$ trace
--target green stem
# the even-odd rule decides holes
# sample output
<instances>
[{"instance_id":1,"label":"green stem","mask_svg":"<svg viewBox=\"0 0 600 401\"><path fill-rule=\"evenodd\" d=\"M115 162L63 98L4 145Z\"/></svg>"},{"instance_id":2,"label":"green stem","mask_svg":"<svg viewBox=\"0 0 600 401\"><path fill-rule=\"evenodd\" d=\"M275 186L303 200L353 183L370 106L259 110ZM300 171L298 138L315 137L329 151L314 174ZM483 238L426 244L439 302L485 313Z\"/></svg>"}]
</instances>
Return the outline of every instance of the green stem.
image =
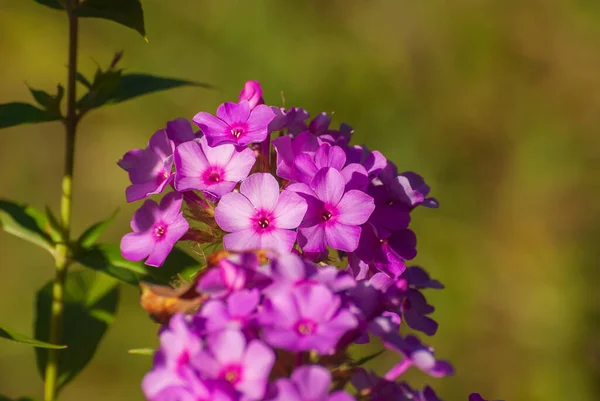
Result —
<instances>
[{"instance_id":1,"label":"green stem","mask_svg":"<svg viewBox=\"0 0 600 401\"><path fill-rule=\"evenodd\" d=\"M67 10L69 30L68 78L67 83L67 115L65 121L66 138L65 145L65 154L64 173L62 181L62 192L60 210L64 236L63 241L56 246L55 255L55 277L52 288L52 299L49 334L49 341L54 344L59 344L61 335L61 325L63 310L63 300L65 280L70 262L69 248L70 240L71 211L76 129L77 125L76 98L77 48L78 40L78 18L72 13L77 4L77 0L67 1ZM54 401L57 393L57 387L59 354L58 350L49 349L45 374L44 401Z\"/></svg>"}]
</instances>

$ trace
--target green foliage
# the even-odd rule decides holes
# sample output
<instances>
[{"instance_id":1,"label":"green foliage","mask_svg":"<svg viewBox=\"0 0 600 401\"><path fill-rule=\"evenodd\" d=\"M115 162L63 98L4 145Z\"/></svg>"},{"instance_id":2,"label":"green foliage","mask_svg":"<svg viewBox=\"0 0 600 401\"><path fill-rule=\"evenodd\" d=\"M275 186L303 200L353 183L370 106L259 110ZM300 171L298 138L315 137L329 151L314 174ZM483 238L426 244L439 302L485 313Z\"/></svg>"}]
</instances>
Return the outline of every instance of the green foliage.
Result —
<instances>
[{"instance_id":1,"label":"green foliage","mask_svg":"<svg viewBox=\"0 0 600 401\"><path fill-rule=\"evenodd\" d=\"M38 123L43 122L56 121L61 119L60 115L55 115L30 104L21 102L10 102L12 103L0 104L0 128L6 128L23 124Z\"/></svg>"},{"instance_id":2,"label":"green foliage","mask_svg":"<svg viewBox=\"0 0 600 401\"><path fill-rule=\"evenodd\" d=\"M51 211L49 207L45 207L47 223L48 223L46 227L49 235L55 244L64 240L64 230L61 224Z\"/></svg>"},{"instance_id":3,"label":"green foliage","mask_svg":"<svg viewBox=\"0 0 600 401\"><path fill-rule=\"evenodd\" d=\"M43 212L27 205L0 199L0 226L7 232L37 245L53 253L54 249L54 243L49 233L49 223Z\"/></svg>"},{"instance_id":4,"label":"green foliage","mask_svg":"<svg viewBox=\"0 0 600 401\"><path fill-rule=\"evenodd\" d=\"M148 348L141 348L137 349L131 349L127 352L130 354L137 355L151 356L154 355L155 351L154 349Z\"/></svg>"},{"instance_id":5,"label":"green foliage","mask_svg":"<svg viewBox=\"0 0 600 401\"><path fill-rule=\"evenodd\" d=\"M128 284L136 286L142 281L165 285L171 283L174 277L179 276L189 280L191 276L199 270L199 263L185 252L175 247L164 263L160 268L156 268L146 265L142 262L134 262L124 259L121 255L119 247L115 245L102 244L93 246L89 248L79 249L74 256L74 260L84 266L111 276Z\"/></svg>"},{"instance_id":6,"label":"green foliage","mask_svg":"<svg viewBox=\"0 0 600 401\"><path fill-rule=\"evenodd\" d=\"M34 339L19 333L0 325L0 338L4 338L10 340L20 343L30 345L35 347L55 349L63 349L67 347L63 345L56 345ZM0 395L0 401L2 400Z\"/></svg>"},{"instance_id":7,"label":"green foliage","mask_svg":"<svg viewBox=\"0 0 600 401\"><path fill-rule=\"evenodd\" d=\"M58 390L73 379L87 364L92 358L102 338L113 321L119 298L119 289L118 282L112 278L105 275L101 275L88 271L74 271L67 274L64 290L64 308L62 320L63 330L61 331L60 344L66 344L68 348L60 353L58 367ZM35 325L36 337L47 341L49 336L52 296L52 282L48 282L37 294L37 309ZM47 351L40 349L36 349L37 364L39 372L43 378L47 360Z\"/></svg>"},{"instance_id":8,"label":"green foliage","mask_svg":"<svg viewBox=\"0 0 600 401\"><path fill-rule=\"evenodd\" d=\"M64 9L63 5L61 0L33 0L36 2L42 5L43 5L47 6L51 8L60 10Z\"/></svg>"},{"instance_id":9,"label":"green foliage","mask_svg":"<svg viewBox=\"0 0 600 401\"><path fill-rule=\"evenodd\" d=\"M98 69L88 92L78 100L77 107L82 113L104 105L115 104L143 95L159 91L185 86L197 86L209 88L212 87L207 84L172 78L158 77L153 75L137 73L133 74L123 74L121 70L115 70L111 69L104 71ZM82 74L78 82L89 82Z\"/></svg>"},{"instance_id":10,"label":"green foliage","mask_svg":"<svg viewBox=\"0 0 600 401\"><path fill-rule=\"evenodd\" d=\"M118 212L118 208L115 212L106 219L92 225L82 234L78 240L78 246L82 248L88 248L92 246L97 240L107 227L114 219Z\"/></svg>"},{"instance_id":11,"label":"green foliage","mask_svg":"<svg viewBox=\"0 0 600 401\"><path fill-rule=\"evenodd\" d=\"M86 0L79 5L75 12L76 16L99 18L110 20L135 30L143 36L146 36L143 11L140 0Z\"/></svg>"},{"instance_id":12,"label":"green foliage","mask_svg":"<svg viewBox=\"0 0 600 401\"><path fill-rule=\"evenodd\" d=\"M61 84L57 84L57 95L51 95L45 91L29 88L30 91L37 103L41 105L48 114L50 116L62 118L62 115L60 109L60 104L63 98L64 94L64 88Z\"/></svg>"},{"instance_id":13,"label":"green foliage","mask_svg":"<svg viewBox=\"0 0 600 401\"><path fill-rule=\"evenodd\" d=\"M8 398L8 397L1 395L0 396L0 401L38 401L33 398L29 397L21 397L17 399Z\"/></svg>"}]
</instances>

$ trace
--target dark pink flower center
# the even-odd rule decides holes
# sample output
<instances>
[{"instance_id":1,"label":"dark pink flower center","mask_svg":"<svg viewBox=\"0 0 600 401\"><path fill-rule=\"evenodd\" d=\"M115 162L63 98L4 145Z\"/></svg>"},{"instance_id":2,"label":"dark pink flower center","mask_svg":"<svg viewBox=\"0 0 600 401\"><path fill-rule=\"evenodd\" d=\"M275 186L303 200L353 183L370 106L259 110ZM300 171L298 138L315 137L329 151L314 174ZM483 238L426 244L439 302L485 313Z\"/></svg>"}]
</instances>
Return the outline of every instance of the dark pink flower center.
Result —
<instances>
[{"instance_id":1,"label":"dark pink flower center","mask_svg":"<svg viewBox=\"0 0 600 401\"><path fill-rule=\"evenodd\" d=\"M260 228L265 229L270 225L269 221L266 217L262 217L264 218L259 219L257 223Z\"/></svg>"},{"instance_id":2,"label":"dark pink flower center","mask_svg":"<svg viewBox=\"0 0 600 401\"><path fill-rule=\"evenodd\" d=\"M159 184L163 182L169 178L170 174L171 173L165 170L161 170L163 171L159 171L156 176L156 183Z\"/></svg>"},{"instance_id":3,"label":"dark pink flower center","mask_svg":"<svg viewBox=\"0 0 600 401\"><path fill-rule=\"evenodd\" d=\"M247 129L247 128L246 124L240 122L232 125L230 125L230 133L233 137L237 139L244 135L246 133Z\"/></svg>"},{"instance_id":4,"label":"dark pink flower center","mask_svg":"<svg viewBox=\"0 0 600 401\"><path fill-rule=\"evenodd\" d=\"M295 330L298 334L302 336L306 336L313 335L316 331L318 326L317 323L309 319L302 319L298 321L297 321L295 325Z\"/></svg>"},{"instance_id":5,"label":"dark pink flower center","mask_svg":"<svg viewBox=\"0 0 600 401\"><path fill-rule=\"evenodd\" d=\"M205 184L209 185L218 183L222 181L224 181L224 171L221 167L217 166L213 166L209 168L202 174L202 180L203 180Z\"/></svg>"},{"instance_id":6,"label":"dark pink flower center","mask_svg":"<svg viewBox=\"0 0 600 401\"><path fill-rule=\"evenodd\" d=\"M324 221L327 221L331 219L332 215L332 213L330 211L326 210L324 210L321 215L321 219Z\"/></svg>"},{"instance_id":7,"label":"dark pink flower center","mask_svg":"<svg viewBox=\"0 0 600 401\"><path fill-rule=\"evenodd\" d=\"M274 224L274 218L272 214L266 211L258 211L253 220L255 225L255 231L259 233L265 232L269 232L276 228Z\"/></svg>"},{"instance_id":8,"label":"dark pink flower center","mask_svg":"<svg viewBox=\"0 0 600 401\"><path fill-rule=\"evenodd\" d=\"M167 228L164 224L160 223L154 226L154 234L156 238L157 239L161 239L165 236L167 229Z\"/></svg>"},{"instance_id":9,"label":"dark pink flower center","mask_svg":"<svg viewBox=\"0 0 600 401\"><path fill-rule=\"evenodd\" d=\"M242 372L243 374L242 367L236 364L234 365L229 365L224 367L220 373L220 377L233 385L239 383L242 379Z\"/></svg>"}]
</instances>

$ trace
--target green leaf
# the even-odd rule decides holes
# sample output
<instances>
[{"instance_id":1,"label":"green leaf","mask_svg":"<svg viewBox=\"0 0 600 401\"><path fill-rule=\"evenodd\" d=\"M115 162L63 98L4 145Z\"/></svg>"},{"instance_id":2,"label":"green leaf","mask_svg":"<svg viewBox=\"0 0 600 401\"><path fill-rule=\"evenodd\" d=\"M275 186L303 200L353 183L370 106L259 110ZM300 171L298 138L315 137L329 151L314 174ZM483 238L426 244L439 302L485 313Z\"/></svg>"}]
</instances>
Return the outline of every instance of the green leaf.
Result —
<instances>
[{"instance_id":1,"label":"green leaf","mask_svg":"<svg viewBox=\"0 0 600 401\"><path fill-rule=\"evenodd\" d=\"M92 83L82 74L78 72L76 74L76 80L86 87L86 88L91 89L92 85Z\"/></svg>"},{"instance_id":2,"label":"green leaf","mask_svg":"<svg viewBox=\"0 0 600 401\"><path fill-rule=\"evenodd\" d=\"M54 243L62 242L64 237L64 231L61 224L58 220L54 215L51 210L47 205L45 209L46 213L46 218L48 223L47 228L49 234Z\"/></svg>"},{"instance_id":3,"label":"green leaf","mask_svg":"<svg viewBox=\"0 0 600 401\"><path fill-rule=\"evenodd\" d=\"M140 0L86 0L75 10L75 14L81 17L87 17L100 18L110 20L130 28L138 32L145 38L146 36L143 11Z\"/></svg>"},{"instance_id":4,"label":"green leaf","mask_svg":"<svg viewBox=\"0 0 600 401\"><path fill-rule=\"evenodd\" d=\"M44 213L32 207L22 204L0 199L0 225L6 232L31 242L47 250L52 253L54 252L54 243L48 233L48 229L49 225Z\"/></svg>"},{"instance_id":5,"label":"green leaf","mask_svg":"<svg viewBox=\"0 0 600 401\"><path fill-rule=\"evenodd\" d=\"M111 101L111 99L117 95L120 78L121 80L122 70L111 70L104 72L97 70L93 84L89 91L77 101L77 108L84 111L99 107Z\"/></svg>"},{"instance_id":6,"label":"green leaf","mask_svg":"<svg viewBox=\"0 0 600 401\"><path fill-rule=\"evenodd\" d=\"M53 95L41 90L37 90L29 87L30 92L38 104L40 104L49 115L56 116L62 118L60 107L61 102L64 95L64 87L58 83L57 88L57 94Z\"/></svg>"},{"instance_id":7,"label":"green leaf","mask_svg":"<svg viewBox=\"0 0 600 401\"><path fill-rule=\"evenodd\" d=\"M23 124L46 122L60 120L60 115L54 115L27 103L17 102L11 102L13 103L0 104L0 128L5 128Z\"/></svg>"},{"instance_id":8,"label":"green leaf","mask_svg":"<svg viewBox=\"0 0 600 401\"><path fill-rule=\"evenodd\" d=\"M358 367L363 365L381 355L386 350L381 350L379 351L374 353L366 356L352 363L351 364L352 367Z\"/></svg>"},{"instance_id":9,"label":"green leaf","mask_svg":"<svg viewBox=\"0 0 600 401\"><path fill-rule=\"evenodd\" d=\"M66 344L68 348L59 354L57 386L58 390L73 379L91 360L101 340L113 321L119 298L119 291L118 282L112 278L105 275L101 275L88 271L73 271L68 273L65 284L64 293L64 305L60 343ZM52 282L48 282L37 294L37 306L35 326L36 337L45 340L49 339L49 331L52 297ZM38 370L43 377L47 361L47 351L36 348L36 353Z\"/></svg>"},{"instance_id":10,"label":"green leaf","mask_svg":"<svg viewBox=\"0 0 600 401\"><path fill-rule=\"evenodd\" d=\"M64 9L63 5L62 5L61 1L57 0L35 0L35 2L39 3L39 4L47 6L51 8L60 10Z\"/></svg>"},{"instance_id":11,"label":"green leaf","mask_svg":"<svg viewBox=\"0 0 600 401\"><path fill-rule=\"evenodd\" d=\"M63 349L67 347L63 345L56 345L34 339L31 338L0 325L0 338L4 338L10 340L20 343L30 345L35 347L57 349Z\"/></svg>"},{"instance_id":12,"label":"green leaf","mask_svg":"<svg viewBox=\"0 0 600 401\"><path fill-rule=\"evenodd\" d=\"M118 212L118 208L113 214L106 219L95 224L91 226L82 234L78 240L79 246L83 248L88 248L92 246L110 223L113 221Z\"/></svg>"},{"instance_id":13,"label":"green leaf","mask_svg":"<svg viewBox=\"0 0 600 401\"><path fill-rule=\"evenodd\" d=\"M138 355L153 356L155 352L155 350L150 348L142 348L138 349L132 349L128 350L128 352L129 354Z\"/></svg>"},{"instance_id":14,"label":"green leaf","mask_svg":"<svg viewBox=\"0 0 600 401\"><path fill-rule=\"evenodd\" d=\"M191 276L199 270L199 263L185 252L177 248L173 248L162 267L157 268L145 265L143 262L134 262L127 260L121 256L120 250L117 245L103 244L91 247L87 249L80 249L75 253L74 260L84 266L104 273L120 280L128 284L136 286L142 281L165 285L170 284L173 278L179 275L189 280Z\"/></svg>"}]
</instances>

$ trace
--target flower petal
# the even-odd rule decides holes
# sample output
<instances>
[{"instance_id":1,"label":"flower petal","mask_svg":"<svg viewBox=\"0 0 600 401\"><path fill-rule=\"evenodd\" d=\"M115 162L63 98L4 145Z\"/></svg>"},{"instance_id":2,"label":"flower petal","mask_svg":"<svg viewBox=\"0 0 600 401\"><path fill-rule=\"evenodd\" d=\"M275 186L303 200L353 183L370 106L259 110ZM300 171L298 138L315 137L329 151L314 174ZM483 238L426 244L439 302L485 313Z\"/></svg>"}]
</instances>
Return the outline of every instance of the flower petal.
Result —
<instances>
[{"instance_id":1,"label":"flower petal","mask_svg":"<svg viewBox=\"0 0 600 401\"><path fill-rule=\"evenodd\" d=\"M290 252L296 240L297 233L295 231L282 229L274 229L274 230L260 234L260 249L271 250L282 254Z\"/></svg>"},{"instance_id":2,"label":"flower petal","mask_svg":"<svg viewBox=\"0 0 600 401\"><path fill-rule=\"evenodd\" d=\"M222 144L218 146L210 147L205 136L198 141L199 145L202 149L210 166L214 166L225 167L230 160L233 155L235 151L235 146L231 144Z\"/></svg>"},{"instance_id":3,"label":"flower petal","mask_svg":"<svg viewBox=\"0 0 600 401\"><path fill-rule=\"evenodd\" d=\"M245 336L237 330L229 329L221 332L210 335L207 339L207 345L216 360L222 364L241 362L246 344Z\"/></svg>"},{"instance_id":4,"label":"flower petal","mask_svg":"<svg viewBox=\"0 0 600 401\"><path fill-rule=\"evenodd\" d=\"M306 183L310 183L315 176L319 169L315 163L314 159L308 154L304 153L297 155L293 162L293 169L298 181Z\"/></svg>"},{"instance_id":5,"label":"flower petal","mask_svg":"<svg viewBox=\"0 0 600 401\"><path fill-rule=\"evenodd\" d=\"M182 204L183 198L182 194L178 192L171 192L166 195L162 199L160 204L159 209L161 217L165 222L170 224L175 220L179 218Z\"/></svg>"},{"instance_id":6,"label":"flower petal","mask_svg":"<svg viewBox=\"0 0 600 401\"><path fill-rule=\"evenodd\" d=\"M280 194L277 204L272 212L275 220L274 223L278 228L290 229L294 229L299 226L303 219L308 207L306 200L294 192L289 190L283 190Z\"/></svg>"},{"instance_id":7,"label":"flower petal","mask_svg":"<svg viewBox=\"0 0 600 401\"><path fill-rule=\"evenodd\" d=\"M166 130L162 129L163 130L156 131L154 135L150 139L148 145L148 149L155 153L163 160L172 155L173 154L174 146L173 142L169 139Z\"/></svg>"},{"instance_id":8,"label":"flower petal","mask_svg":"<svg viewBox=\"0 0 600 401\"><path fill-rule=\"evenodd\" d=\"M291 376L292 381L295 383L302 400L327 400L327 398L332 380L331 373L324 367L317 365L306 365L295 369Z\"/></svg>"},{"instance_id":9,"label":"flower petal","mask_svg":"<svg viewBox=\"0 0 600 401\"><path fill-rule=\"evenodd\" d=\"M247 100L243 100L239 103L227 102L220 105L218 108L216 113L218 118L219 118L230 125L232 125L236 123L245 122L248 120L250 113L250 106Z\"/></svg>"},{"instance_id":10,"label":"flower petal","mask_svg":"<svg viewBox=\"0 0 600 401\"><path fill-rule=\"evenodd\" d=\"M325 237L329 246L335 249L348 252L354 252L358 246L361 231L361 228L354 225L346 225L337 221L335 224L327 225L325 228Z\"/></svg>"},{"instance_id":11,"label":"flower petal","mask_svg":"<svg viewBox=\"0 0 600 401\"><path fill-rule=\"evenodd\" d=\"M234 152L227 164L225 165L224 176L226 180L231 181L238 182L246 178L256 161L256 158L253 151L248 148L244 148L243 150ZM225 144L220 146L226 146Z\"/></svg>"},{"instance_id":12,"label":"flower petal","mask_svg":"<svg viewBox=\"0 0 600 401\"><path fill-rule=\"evenodd\" d=\"M215 209L215 219L218 224L223 230L231 232L243 230L249 228L251 225L251 217L255 214L255 210L250 201L244 196L235 192L226 194L222 197Z\"/></svg>"},{"instance_id":13,"label":"flower petal","mask_svg":"<svg viewBox=\"0 0 600 401\"><path fill-rule=\"evenodd\" d=\"M158 204L154 201L149 199L145 201L141 207L135 212L130 223L132 230L136 232L140 232L148 230L152 227L155 222L157 218L159 213L159 209Z\"/></svg>"},{"instance_id":14,"label":"flower petal","mask_svg":"<svg viewBox=\"0 0 600 401\"><path fill-rule=\"evenodd\" d=\"M261 237L253 228L249 228L239 231L238 231L225 235L223 239L225 249L233 251L237 251L254 250L261 249L262 246L261 241Z\"/></svg>"},{"instance_id":15,"label":"flower petal","mask_svg":"<svg viewBox=\"0 0 600 401\"><path fill-rule=\"evenodd\" d=\"M121 240L120 247L121 253L125 259L132 261L140 261L147 257L153 250L155 243L151 233L127 233Z\"/></svg>"},{"instance_id":16,"label":"flower petal","mask_svg":"<svg viewBox=\"0 0 600 401\"><path fill-rule=\"evenodd\" d=\"M255 209L269 212L273 211L277 203L279 196L279 185L276 179L271 174L265 173L256 173L251 175L243 181L240 187L240 192L251 202Z\"/></svg>"},{"instance_id":17,"label":"flower petal","mask_svg":"<svg viewBox=\"0 0 600 401\"><path fill-rule=\"evenodd\" d=\"M316 164L318 168L331 167L337 170L341 170L346 162L346 155L342 148L338 146L332 146L328 144L322 144L319 148L315 155L314 159Z\"/></svg>"},{"instance_id":18,"label":"flower petal","mask_svg":"<svg viewBox=\"0 0 600 401\"><path fill-rule=\"evenodd\" d=\"M319 224L309 227L300 227L298 230L298 242L300 246L303 250L307 252L318 253L325 252L327 249L326 245L327 245L325 237L325 230L324 226Z\"/></svg>"},{"instance_id":19,"label":"flower petal","mask_svg":"<svg viewBox=\"0 0 600 401\"><path fill-rule=\"evenodd\" d=\"M193 141L180 144L175 150L174 157L174 161L177 173L177 176L194 177L200 177L205 170L209 168L210 164L206 157L201 145Z\"/></svg>"},{"instance_id":20,"label":"flower petal","mask_svg":"<svg viewBox=\"0 0 600 401\"><path fill-rule=\"evenodd\" d=\"M228 124L209 113L203 112L198 112L193 118L193 122L197 124L207 139L209 146L215 146L231 137ZM230 143L234 141L231 140Z\"/></svg>"},{"instance_id":21,"label":"flower petal","mask_svg":"<svg viewBox=\"0 0 600 401\"><path fill-rule=\"evenodd\" d=\"M338 222L348 225L357 225L364 224L370 216L375 208L374 202L372 197L359 190L351 190L345 194L337 206L338 210Z\"/></svg>"},{"instance_id":22,"label":"flower petal","mask_svg":"<svg viewBox=\"0 0 600 401\"><path fill-rule=\"evenodd\" d=\"M319 170L309 185L317 195L321 201L334 206L339 203L344 193L345 181L341 173L333 168L324 168Z\"/></svg>"},{"instance_id":23,"label":"flower petal","mask_svg":"<svg viewBox=\"0 0 600 401\"><path fill-rule=\"evenodd\" d=\"M244 135L245 143L258 142L262 141L267 137L269 123L274 119L275 115L269 106L263 105L257 105L252 111L247 121L248 127L246 134Z\"/></svg>"},{"instance_id":24,"label":"flower petal","mask_svg":"<svg viewBox=\"0 0 600 401\"><path fill-rule=\"evenodd\" d=\"M167 122L167 126L166 130L168 138L176 144L180 144L186 142L191 141L195 138L194 133L188 120L184 118L177 118L177 119Z\"/></svg>"}]
</instances>

